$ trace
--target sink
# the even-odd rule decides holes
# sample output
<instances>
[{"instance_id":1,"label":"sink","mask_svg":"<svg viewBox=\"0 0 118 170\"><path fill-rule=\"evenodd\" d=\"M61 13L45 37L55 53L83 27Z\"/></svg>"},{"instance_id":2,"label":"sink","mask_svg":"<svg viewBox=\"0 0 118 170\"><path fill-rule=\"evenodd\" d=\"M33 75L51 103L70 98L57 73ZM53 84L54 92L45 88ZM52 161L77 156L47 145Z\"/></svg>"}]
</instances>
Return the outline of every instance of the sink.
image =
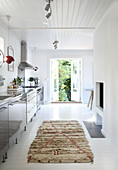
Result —
<instances>
[{"instance_id":1,"label":"sink","mask_svg":"<svg viewBox=\"0 0 118 170\"><path fill-rule=\"evenodd\" d=\"M4 96L0 96L0 100L4 100L12 96L6 96L8 95Z\"/></svg>"}]
</instances>

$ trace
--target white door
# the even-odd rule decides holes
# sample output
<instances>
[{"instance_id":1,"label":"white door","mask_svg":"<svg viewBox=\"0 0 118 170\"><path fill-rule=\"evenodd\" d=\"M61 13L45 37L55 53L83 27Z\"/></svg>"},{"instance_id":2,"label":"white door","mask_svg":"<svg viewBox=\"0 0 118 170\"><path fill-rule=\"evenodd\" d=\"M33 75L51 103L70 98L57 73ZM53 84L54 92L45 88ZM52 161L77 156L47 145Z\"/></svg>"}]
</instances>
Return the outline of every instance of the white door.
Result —
<instances>
[{"instance_id":1,"label":"white door","mask_svg":"<svg viewBox=\"0 0 118 170\"><path fill-rule=\"evenodd\" d=\"M58 61L56 60L51 60L51 102L55 102L59 100L59 80L58 75L59 77L58 72Z\"/></svg>"},{"instance_id":2,"label":"white door","mask_svg":"<svg viewBox=\"0 0 118 170\"><path fill-rule=\"evenodd\" d=\"M79 60L72 60L71 65L71 101L74 101L81 102L81 59L77 59Z\"/></svg>"}]
</instances>

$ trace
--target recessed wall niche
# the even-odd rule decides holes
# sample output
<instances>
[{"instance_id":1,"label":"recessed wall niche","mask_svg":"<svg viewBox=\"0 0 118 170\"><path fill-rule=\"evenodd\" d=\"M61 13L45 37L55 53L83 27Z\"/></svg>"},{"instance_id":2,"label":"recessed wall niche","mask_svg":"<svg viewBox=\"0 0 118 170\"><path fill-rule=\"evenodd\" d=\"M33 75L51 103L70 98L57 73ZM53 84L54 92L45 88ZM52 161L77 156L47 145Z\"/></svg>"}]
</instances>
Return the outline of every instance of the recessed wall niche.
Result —
<instances>
[{"instance_id":1,"label":"recessed wall niche","mask_svg":"<svg viewBox=\"0 0 118 170\"><path fill-rule=\"evenodd\" d=\"M102 82L96 82L96 106L100 108L100 109L104 109L104 83Z\"/></svg>"}]
</instances>

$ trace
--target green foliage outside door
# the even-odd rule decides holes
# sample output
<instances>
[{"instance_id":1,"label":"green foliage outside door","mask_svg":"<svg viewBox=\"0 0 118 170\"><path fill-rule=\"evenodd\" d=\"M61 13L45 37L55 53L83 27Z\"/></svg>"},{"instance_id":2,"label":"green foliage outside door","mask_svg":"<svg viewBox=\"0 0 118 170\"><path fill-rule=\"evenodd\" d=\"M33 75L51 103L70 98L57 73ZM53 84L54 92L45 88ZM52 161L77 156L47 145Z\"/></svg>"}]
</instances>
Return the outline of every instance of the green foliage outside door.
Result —
<instances>
[{"instance_id":1,"label":"green foliage outside door","mask_svg":"<svg viewBox=\"0 0 118 170\"><path fill-rule=\"evenodd\" d=\"M71 101L71 60L60 60L58 61L59 63L58 67L59 71L59 101Z\"/></svg>"}]
</instances>

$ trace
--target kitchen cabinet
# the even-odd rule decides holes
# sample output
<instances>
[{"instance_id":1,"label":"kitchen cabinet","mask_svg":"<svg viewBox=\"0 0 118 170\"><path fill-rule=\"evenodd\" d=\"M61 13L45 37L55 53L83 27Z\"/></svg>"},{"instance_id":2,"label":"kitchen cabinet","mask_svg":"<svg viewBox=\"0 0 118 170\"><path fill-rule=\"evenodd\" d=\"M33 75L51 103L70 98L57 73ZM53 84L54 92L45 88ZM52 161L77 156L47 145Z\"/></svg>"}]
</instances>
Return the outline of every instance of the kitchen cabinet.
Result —
<instances>
[{"instance_id":1,"label":"kitchen cabinet","mask_svg":"<svg viewBox=\"0 0 118 170\"><path fill-rule=\"evenodd\" d=\"M3 157L3 163L5 160L6 157L7 159L7 151L9 144L9 117L8 113L9 115L8 108L8 103L5 104L1 105L0 106L0 161Z\"/></svg>"},{"instance_id":2,"label":"kitchen cabinet","mask_svg":"<svg viewBox=\"0 0 118 170\"><path fill-rule=\"evenodd\" d=\"M26 119L26 123L28 123L31 119L32 121L32 118L36 112L37 110L37 99L36 98L37 94L37 90L35 89L27 93L27 104Z\"/></svg>"},{"instance_id":3,"label":"kitchen cabinet","mask_svg":"<svg viewBox=\"0 0 118 170\"><path fill-rule=\"evenodd\" d=\"M43 86L41 87L39 87L35 90L37 90L37 110L41 110L40 109L41 104L43 104L43 96L44 94L43 93L44 89L43 91L44 87Z\"/></svg>"},{"instance_id":4,"label":"kitchen cabinet","mask_svg":"<svg viewBox=\"0 0 118 170\"><path fill-rule=\"evenodd\" d=\"M0 159L1 161L2 157L4 162L6 157L7 159L7 153L8 147L12 145L13 143L17 143L17 139L20 135L22 131L26 129L26 126L29 121L30 123L30 121L37 111L37 107L38 105L37 100L41 105L40 101L41 102L43 98L42 96L43 92L41 87L39 91L36 90L38 89L31 89L15 97L11 97L11 99L9 95L7 103L4 102L4 97L2 97L2 99L5 104L1 104L0 107ZM37 95L38 93L38 97Z\"/></svg>"},{"instance_id":5,"label":"kitchen cabinet","mask_svg":"<svg viewBox=\"0 0 118 170\"><path fill-rule=\"evenodd\" d=\"M15 141L17 144L17 139L20 134L26 127L26 102L22 101L21 98L22 97L18 97L17 99L9 103L9 146L13 144Z\"/></svg>"}]
</instances>

